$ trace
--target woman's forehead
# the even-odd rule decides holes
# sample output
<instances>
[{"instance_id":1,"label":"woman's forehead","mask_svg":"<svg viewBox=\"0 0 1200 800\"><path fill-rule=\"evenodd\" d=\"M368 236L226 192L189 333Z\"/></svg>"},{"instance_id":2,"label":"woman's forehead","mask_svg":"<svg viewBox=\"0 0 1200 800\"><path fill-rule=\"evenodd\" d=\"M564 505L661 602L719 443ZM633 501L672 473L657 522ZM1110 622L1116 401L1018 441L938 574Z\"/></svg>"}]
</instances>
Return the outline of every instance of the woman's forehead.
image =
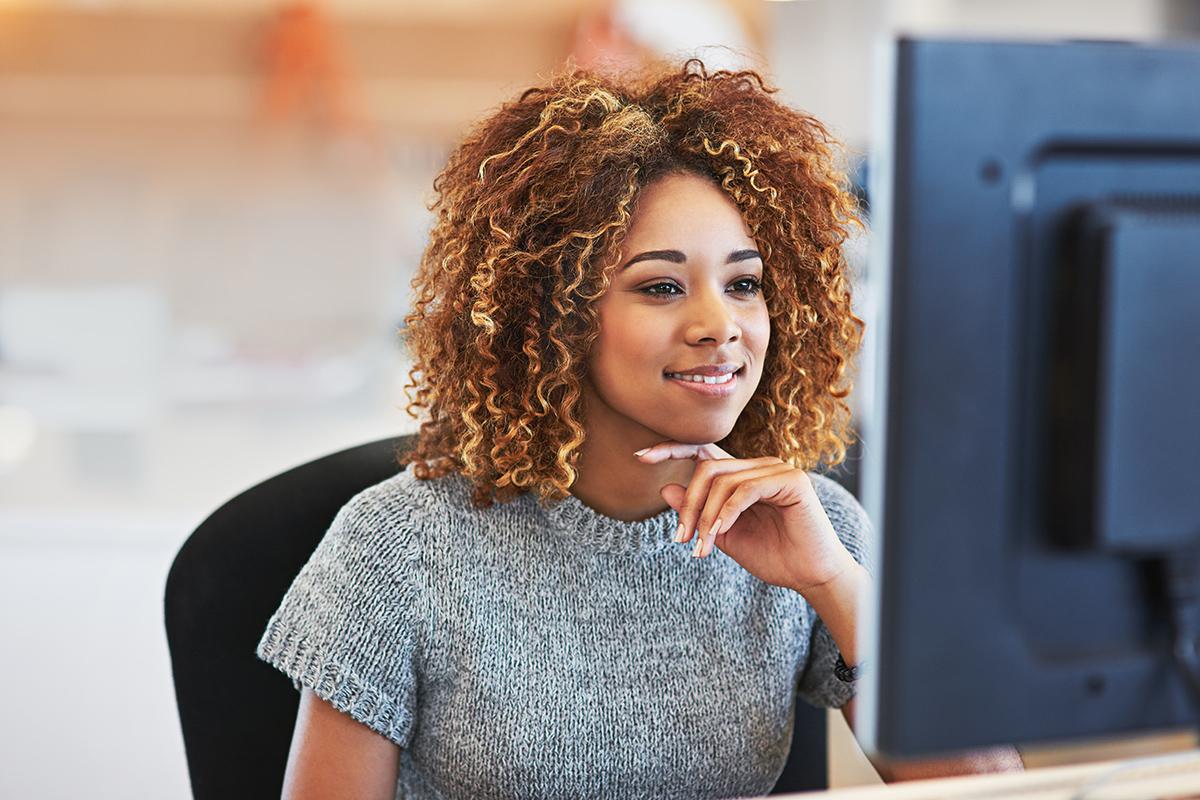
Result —
<instances>
[{"instance_id":1,"label":"woman's forehead","mask_svg":"<svg viewBox=\"0 0 1200 800\"><path fill-rule=\"evenodd\" d=\"M672 175L661 178L644 188L632 213L626 239L627 245L665 247L678 244L680 239L724 239L735 238L744 243L750 242L750 233L738 207L728 195L712 181L693 175Z\"/></svg>"}]
</instances>

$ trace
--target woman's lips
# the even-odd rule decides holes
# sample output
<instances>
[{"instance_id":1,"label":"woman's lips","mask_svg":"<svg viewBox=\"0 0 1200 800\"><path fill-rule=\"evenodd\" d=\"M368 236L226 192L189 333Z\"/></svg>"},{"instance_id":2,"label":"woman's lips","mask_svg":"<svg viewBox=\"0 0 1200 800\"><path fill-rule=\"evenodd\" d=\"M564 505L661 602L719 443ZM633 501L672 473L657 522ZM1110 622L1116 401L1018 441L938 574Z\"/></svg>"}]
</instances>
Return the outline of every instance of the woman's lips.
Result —
<instances>
[{"instance_id":1,"label":"woman's lips","mask_svg":"<svg viewBox=\"0 0 1200 800\"><path fill-rule=\"evenodd\" d=\"M744 367L737 370L727 382L716 384L711 384L666 376L664 376L670 383L705 397L727 397L734 393Z\"/></svg>"}]
</instances>

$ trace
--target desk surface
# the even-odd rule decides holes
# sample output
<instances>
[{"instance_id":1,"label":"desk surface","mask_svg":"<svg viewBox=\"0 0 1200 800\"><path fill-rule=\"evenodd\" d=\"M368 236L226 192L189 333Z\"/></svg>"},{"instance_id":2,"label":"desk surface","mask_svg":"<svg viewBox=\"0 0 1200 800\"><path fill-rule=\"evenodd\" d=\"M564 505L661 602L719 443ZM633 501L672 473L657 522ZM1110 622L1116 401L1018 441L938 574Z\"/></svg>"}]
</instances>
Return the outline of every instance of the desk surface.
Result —
<instances>
[{"instance_id":1,"label":"desk surface","mask_svg":"<svg viewBox=\"0 0 1200 800\"><path fill-rule=\"evenodd\" d=\"M1067 800L1073 798L1092 800L1142 800L1148 798L1200 797L1200 749L1187 752L1148 758L1125 759L1029 770L1022 772L968 776L849 788L830 791L782 795L779 800L794 798L827 798L831 800L913 800L917 798L933 798L982 800L986 798L1021 798L1025 800Z\"/></svg>"}]
</instances>

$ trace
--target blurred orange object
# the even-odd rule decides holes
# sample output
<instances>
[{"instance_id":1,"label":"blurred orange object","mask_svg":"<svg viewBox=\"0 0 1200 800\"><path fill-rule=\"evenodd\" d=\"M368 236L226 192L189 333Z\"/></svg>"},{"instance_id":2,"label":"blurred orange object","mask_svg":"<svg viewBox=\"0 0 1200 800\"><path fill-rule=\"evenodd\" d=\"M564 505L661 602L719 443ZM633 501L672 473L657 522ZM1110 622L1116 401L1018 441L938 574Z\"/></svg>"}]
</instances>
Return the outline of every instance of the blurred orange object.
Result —
<instances>
[{"instance_id":1,"label":"blurred orange object","mask_svg":"<svg viewBox=\"0 0 1200 800\"><path fill-rule=\"evenodd\" d=\"M630 35L619 23L613 2L609 2L605 6L590 13L582 15L575 29L570 56L578 66L588 69L614 69L618 71L644 66L651 59L651 54Z\"/></svg>"},{"instance_id":2,"label":"blurred orange object","mask_svg":"<svg viewBox=\"0 0 1200 800\"><path fill-rule=\"evenodd\" d=\"M268 121L279 122L296 112L302 101L312 103L319 114L329 126L340 132L351 132L361 128L362 120L355 107L350 84L332 26L319 4L311 2L292 2L282 5L265 38L267 80L262 111Z\"/></svg>"}]
</instances>

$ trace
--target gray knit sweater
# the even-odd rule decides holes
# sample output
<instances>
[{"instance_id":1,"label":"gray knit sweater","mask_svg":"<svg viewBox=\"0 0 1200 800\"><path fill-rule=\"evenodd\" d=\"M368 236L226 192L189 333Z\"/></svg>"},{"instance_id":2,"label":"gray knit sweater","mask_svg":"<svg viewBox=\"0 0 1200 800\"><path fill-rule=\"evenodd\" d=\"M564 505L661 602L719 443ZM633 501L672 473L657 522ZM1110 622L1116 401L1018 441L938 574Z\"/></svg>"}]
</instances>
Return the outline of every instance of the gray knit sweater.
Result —
<instances>
[{"instance_id":1,"label":"gray knit sweater","mask_svg":"<svg viewBox=\"0 0 1200 800\"><path fill-rule=\"evenodd\" d=\"M625 522L597 513L573 496L545 510L532 494L482 510L471 508L469 483L460 475L420 482L408 469L359 493L344 506L270 620L257 650L259 657L402 748L397 798L559 798L596 797L725 798L767 794L774 786L789 752L796 695L814 705L841 707L853 692L831 672L838 653L831 636L799 593L760 582L717 548L706 559L692 559L690 546L671 542L679 517L671 508L643 521ZM859 562L865 560L869 522L857 500L832 480L813 474L811 479L840 539Z\"/></svg>"}]
</instances>

